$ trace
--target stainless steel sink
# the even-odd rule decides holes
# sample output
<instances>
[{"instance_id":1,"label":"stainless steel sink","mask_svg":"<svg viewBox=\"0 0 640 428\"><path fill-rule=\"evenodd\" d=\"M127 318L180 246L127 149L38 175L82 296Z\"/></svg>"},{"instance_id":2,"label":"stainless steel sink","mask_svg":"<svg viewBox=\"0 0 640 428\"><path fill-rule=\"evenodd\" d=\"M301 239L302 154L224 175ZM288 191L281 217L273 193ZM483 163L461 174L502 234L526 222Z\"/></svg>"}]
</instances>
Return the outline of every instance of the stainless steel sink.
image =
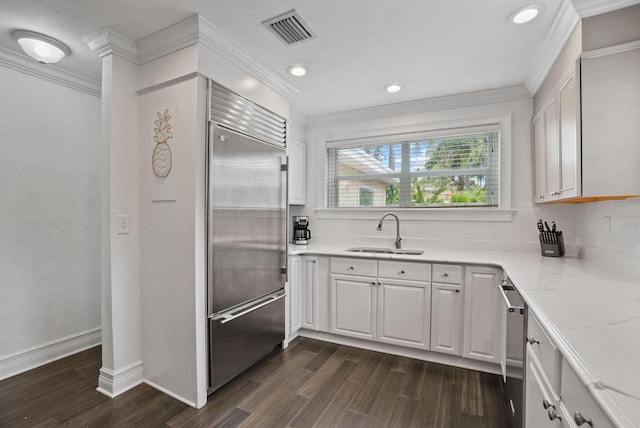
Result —
<instances>
[{"instance_id":1,"label":"stainless steel sink","mask_svg":"<svg viewBox=\"0 0 640 428\"><path fill-rule=\"evenodd\" d=\"M395 254L416 255L420 255L424 253L424 250L402 249L397 249L378 247L355 247L345 250L348 252L377 253L380 254Z\"/></svg>"}]
</instances>

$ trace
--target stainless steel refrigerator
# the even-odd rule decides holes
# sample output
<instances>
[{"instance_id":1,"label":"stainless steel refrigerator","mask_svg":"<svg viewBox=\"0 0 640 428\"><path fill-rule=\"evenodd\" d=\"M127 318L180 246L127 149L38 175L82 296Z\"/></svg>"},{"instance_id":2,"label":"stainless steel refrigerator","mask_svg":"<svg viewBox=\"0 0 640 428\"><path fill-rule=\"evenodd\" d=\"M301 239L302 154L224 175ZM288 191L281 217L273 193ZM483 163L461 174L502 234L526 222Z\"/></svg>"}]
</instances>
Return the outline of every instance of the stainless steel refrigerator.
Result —
<instances>
[{"instance_id":1,"label":"stainless steel refrigerator","mask_svg":"<svg viewBox=\"0 0 640 428\"><path fill-rule=\"evenodd\" d=\"M209 393L215 391L280 346L284 339L285 324L284 287L286 276L286 157L283 137L281 145L250 136L246 133L225 127L221 114L228 120L228 107L222 105L229 96L225 91L225 99L212 100L212 110L209 131L208 162L208 307L209 329Z\"/></svg>"}]
</instances>

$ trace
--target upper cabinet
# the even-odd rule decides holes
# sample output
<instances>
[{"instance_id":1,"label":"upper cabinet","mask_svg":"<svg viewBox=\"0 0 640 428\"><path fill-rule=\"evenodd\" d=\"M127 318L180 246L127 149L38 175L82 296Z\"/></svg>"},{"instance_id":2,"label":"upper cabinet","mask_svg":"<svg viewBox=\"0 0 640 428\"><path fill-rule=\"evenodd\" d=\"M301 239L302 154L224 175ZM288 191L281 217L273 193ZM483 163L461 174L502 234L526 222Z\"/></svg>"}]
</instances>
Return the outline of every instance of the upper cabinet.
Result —
<instances>
[{"instance_id":1,"label":"upper cabinet","mask_svg":"<svg viewBox=\"0 0 640 428\"><path fill-rule=\"evenodd\" d=\"M583 176L582 180L583 196L588 197L617 196L640 196L640 42L584 53L581 62Z\"/></svg>"},{"instance_id":2,"label":"upper cabinet","mask_svg":"<svg viewBox=\"0 0 640 428\"><path fill-rule=\"evenodd\" d=\"M543 203L564 201L579 202L640 196L640 146L638 140L640 133L640 69L640 42L636 41L584 51L583 47L593 46L594 31L605 34L598 26L599 22L592 22L588 25L578 26L534 98L536 111L531 123L534 169L533 203Z\"/></svg>"},{"instance_id":3,"label":"upper cabinet","mask_svg":"<svg viewBox=\"0 0 640 428\"><path fill-rule=\"evenodd\" d=\"M306 201L306 144L295 140L289 140L287 143L287 154L289 158L288 177L289 182L288 189L288 198L289 204L296 205L305 205Z\"/></svg>"},{"instance_id":4,"label":"upper cabinet","mask_svg":"<svg viewBox=\"0 0 640 428\"><path fill-rule=\"evenodd\" d=\"M557 84L547 101L533 119L532 123L534 154L534 168L535 180L534 203L547 202L576 197L580 195L580 172L578 129L579 125L577 112L579 107L576 97L577 91L576 74L575 70L570 70Z\"/></svg>"}]
</instances>

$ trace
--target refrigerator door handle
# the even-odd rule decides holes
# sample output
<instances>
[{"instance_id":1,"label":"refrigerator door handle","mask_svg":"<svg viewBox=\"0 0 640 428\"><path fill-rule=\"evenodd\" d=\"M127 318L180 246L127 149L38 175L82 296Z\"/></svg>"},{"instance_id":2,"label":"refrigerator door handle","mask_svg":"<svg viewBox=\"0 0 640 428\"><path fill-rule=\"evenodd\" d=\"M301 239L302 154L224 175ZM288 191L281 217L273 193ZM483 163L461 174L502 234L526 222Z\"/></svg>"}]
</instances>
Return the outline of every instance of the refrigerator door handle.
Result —
<instances>
[{"instance_id":1,"label":"refrigerator door handle","mask_svg":"<svg viewBox=\"0 0 640 428\"><path fill-rule=\"evenodd\" d=\"M226 312L215 313L209 316L209 319L216 321L220 321L221 325L245 315L285 297L284 291L279 291L279 292L266 296L248 305L244 305Z\"/></svg>"}]
</instances>

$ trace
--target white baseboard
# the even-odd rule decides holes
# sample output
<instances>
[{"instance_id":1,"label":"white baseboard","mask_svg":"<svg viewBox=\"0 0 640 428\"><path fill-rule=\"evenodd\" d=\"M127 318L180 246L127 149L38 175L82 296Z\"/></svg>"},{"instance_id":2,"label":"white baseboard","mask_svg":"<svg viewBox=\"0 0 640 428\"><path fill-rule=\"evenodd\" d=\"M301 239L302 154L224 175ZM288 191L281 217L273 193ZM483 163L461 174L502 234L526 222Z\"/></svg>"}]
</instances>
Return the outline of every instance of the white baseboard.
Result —
<instances>
[{"instance_id":1,"label":"white baseboard","mask_svg":"<svg viewBox=\"0 0 640 428\"><path fill-rule=\"evenodd\" d=\"M198 409L198 407L195 402L186 399L152 382L148 380L144 380L144 383L163 393L184 403L194 408Z\"/></svg>"},{"instance_id":2,"label":"white baseboard","mask_svg":"<svg viewBox=\"0 0 640 428\"><path fill-rule=\"evenodd\" d=\"M142 383L144 379L143 363L142 361L138 361L122 369L114 371L108 368L102 367L99 374L97 391L111 398L113 398L125 392Z\"/></svg>"},{"instance_id":3,"label":"white baseboard","mask_svg":"<svg viewBox=\"0 0 640 428\"><path fill-rule=\"evenodd\" d=\"M101 329L98 328L81 333L69 336L22 351L4 356L0 356L0 380L2 380L52 362L62 358L101 344Z\"/></svg>"},{"instance_id":4,"label":"white baseboard","mask_svg":"<svg viewBox=\"0 0 640 428\"><path fill-rule=\"evenodd\" d=\"M395 355L462 368L494 374L501 374L501 370L500 365L491 363L464 358L457 356L436 352L422 350L378 342L359 339L317 331L303 329L298 332L299 336L338 344L363 349Z\"/></svg>"}]
</instances>

